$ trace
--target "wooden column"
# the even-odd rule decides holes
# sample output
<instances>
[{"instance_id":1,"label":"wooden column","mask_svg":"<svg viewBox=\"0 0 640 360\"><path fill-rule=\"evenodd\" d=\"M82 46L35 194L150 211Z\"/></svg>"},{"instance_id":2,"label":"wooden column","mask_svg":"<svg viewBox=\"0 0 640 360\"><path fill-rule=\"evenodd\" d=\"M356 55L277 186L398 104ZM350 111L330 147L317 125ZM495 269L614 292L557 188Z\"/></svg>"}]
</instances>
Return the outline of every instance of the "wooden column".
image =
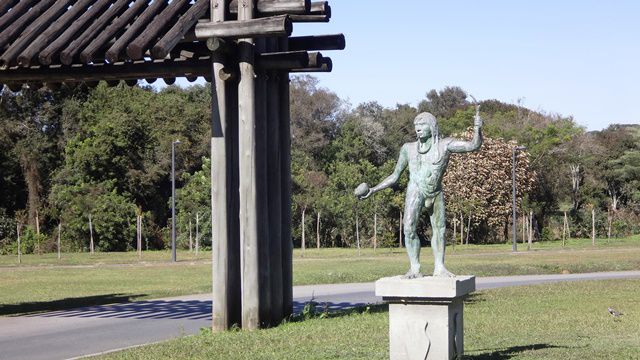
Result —
<instances>
[{"instance_id":1,"label":"wooden column","mask_svg":"<svg viewBox=\"0 0 640 360\"><path fill-rule=\"evenodd\" d=\"M254 67L256 75L255 80L255 89L256 121L255 130L256 152L256 185L258 208L258 216L257 220L258 230L258 240L259 262L258 268L259 290L259 307L260 327L270 325L271 309L271 268L269 234L268 195L267 160L269 156L267 146L268 137L267 130L267 78L266 69ZM266 38L255 38L255 54L266 52Z\"/></svg>"},{"instance_id":2,"label":"wooden column","mask_svg":"<svg viewBox=\"0 0 640 360\"><path fill-rule=\"evenodd\" d=\"M237 126L237 80L222 77L226 65L233 62L228 59L230 55L224 53L223 49L218 49L212 55L212 133L211 144L212 248L212 280L213 284L212 302L212 327L215 332L228 329L234 324L240 324L240 264L238 217L238 196L237 151L238 147ZM226 0L211 0L212 21L221 22L225 20Z\"/></svg>"},{"instance_id":3,"label":"wooden column","mask_svg":"<svg viewBox=\"0 0 640 360\"><path fill-rule=\"evenodd\" d=\"M280 322L284 316L283 305L282 226L282 180L281 147L279 130L281 122L279 83L282 73L274 70L267 72L267 151L268 157L267 162L268 210L270 259L271 267L271 320L274 325ZM267 51L272 52L278 51L278 39L267 39Z\"/></svg>"},{"instance_id":4,"label":"wooden column","mask_svg":"<svg viewBox=\"0 0 640 360\"><path fill-rule=\"evenodd\" d=\"M292 256L293 248L291 232L291 149L289 87L289 73L283 70L279 75L278 85L280 97L280 117L281 121L279 125L281 156L281 171L282 177L281 181L282 233L282 263L283 309L285 317L291 314L293 310L292 271ZM288 51L288 42L287 38L279 39L280 51Z\"/></svg>"},{"instance_id":5,"label":"wooden column","mask_svg":"<svg viewBox=\"0 0 640 360\"><path fill-rule=\"evenodd\" d=\"M240 221L241 267L241 280L242 327L246 329L255 329L259 327L259 306L260 296L258 271L259 273L259 227L258 223L259 209L257 189L256 146L256 112L254 58L254 43L252 38L245 38L238 41L239 56L240 80L238 89L239 105L239 147L240 205L239 209ZM249 20L253 18L253 0L239 0L238 15L238 20Z\"/></svg>"}]
</instances>

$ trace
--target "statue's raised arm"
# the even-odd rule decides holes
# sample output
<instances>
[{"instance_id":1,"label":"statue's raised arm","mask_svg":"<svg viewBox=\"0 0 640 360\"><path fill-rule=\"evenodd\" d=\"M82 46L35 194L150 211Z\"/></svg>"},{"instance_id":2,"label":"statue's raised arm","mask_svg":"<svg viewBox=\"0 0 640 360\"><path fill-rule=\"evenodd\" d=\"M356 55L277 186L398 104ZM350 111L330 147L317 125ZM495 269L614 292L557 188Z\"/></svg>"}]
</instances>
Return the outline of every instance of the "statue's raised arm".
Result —
<instances>
[{"instance_id":1,"label":"statue's raised arm","mask_svg":"<svg viewBox=\"0 0 640 360\"><path fill-rule=\"evenodd\" d=\"M471 152L479 149L482 144L482 135L481 131L482 125L482 120L479 113L480 105L476 105L476 113L474 117L474 132L473 137L470 141L462 140L458 139L448 138L446 144L446 148L449 152L456 153Z\"/></svg>"}]
</instances>

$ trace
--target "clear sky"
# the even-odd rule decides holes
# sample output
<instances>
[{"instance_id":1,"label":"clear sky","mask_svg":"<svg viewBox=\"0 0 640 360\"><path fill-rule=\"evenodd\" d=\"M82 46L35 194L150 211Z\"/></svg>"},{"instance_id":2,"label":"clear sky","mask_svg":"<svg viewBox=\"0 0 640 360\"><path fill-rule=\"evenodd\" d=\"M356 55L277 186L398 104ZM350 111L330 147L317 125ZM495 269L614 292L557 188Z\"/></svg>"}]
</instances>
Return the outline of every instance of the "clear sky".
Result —
<instances>
[{"instance_id":1,"label":"clear sky","mask_svg":"<svg viewBox=\"0 0 640 360\"><path fill-rule=\"evenodd\" d=\"M463 1L399 0L393 1L371 0L330 0L332 18L329 24L294 24L294 35L344 33L347 41L346 50L323 52L332 58L334 65L333 73L318 75L321 85L348 99L352 105L374 100L391 107L398 103L417 104L430 89L439 89L451 85L459 86L478 99L496 99L514 104L520 98L524 106L532 109L574 117L575 121L589 130L599 130L613 123L640 123L640 1L598 1L592 0L570 1L533 0L527 1Z\"/></svg>"}]
</instances>

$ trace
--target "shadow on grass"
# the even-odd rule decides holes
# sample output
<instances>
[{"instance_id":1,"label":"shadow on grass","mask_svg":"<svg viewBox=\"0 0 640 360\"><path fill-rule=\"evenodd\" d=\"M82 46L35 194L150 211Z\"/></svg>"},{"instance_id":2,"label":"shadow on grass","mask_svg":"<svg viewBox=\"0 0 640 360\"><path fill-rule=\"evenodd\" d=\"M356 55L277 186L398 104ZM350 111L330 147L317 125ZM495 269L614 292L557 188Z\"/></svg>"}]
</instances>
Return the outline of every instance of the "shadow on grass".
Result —
<instances>
[{"instance_id":1,"label":"shadow on grass","mask_svg":"<svg viewBox=\"0 0 640 360\"><path fill-rule=\"evenodd\" d=\"M463 359L470 360L505 360L510 359L525 351L540 350L550 348L566 348L566 347L547 344L541 343L543 344L536 344L516 346L501 349L497 350L494 349L484 353L473 355L467 355L463 356Z\"/></svg>"},{"instance_id":2,"label":"shadow on grass","mask_svg":"<svg viewBox=\"0 0 640 360\"><path fill-rule=\"evenodd\" d=\"M464 299L464 304L467 305L479 303L486 301L486 300L483 293L479 292L475 292L470 294Z\"/></svg>"},{"instance_id":3,"label":"shadow on grass","mask_svg":"<svg viewBox=\"0 0 640 360\"><path fill-rule=\"evenodd\" d=\"M328 302L322 303L318 303L314 301L310 301L303 304L301 303L294 303L294 314L287 320L291 322L300 322L312 319L325 318L335 318L354 315L357 314L367 314L388 312L388 304L364 304L342 303L332 303Z\"/></svg>"},{"instance_id":4,"label":"shadow on grass","mask_svg":"<svg viewBox=\"0 0 640 360\"><path fill-rule=\"evenodd\" d=\"M0 305L0 316L13 315L22 315L31 314L49 311L55 311L75 308L85 306L108 304L129 302L144 295L116 294L107 294L101 295L72 298L67 298L58 300L35 302L28 302L16 304Z\"/></svg>"}]
</instances>

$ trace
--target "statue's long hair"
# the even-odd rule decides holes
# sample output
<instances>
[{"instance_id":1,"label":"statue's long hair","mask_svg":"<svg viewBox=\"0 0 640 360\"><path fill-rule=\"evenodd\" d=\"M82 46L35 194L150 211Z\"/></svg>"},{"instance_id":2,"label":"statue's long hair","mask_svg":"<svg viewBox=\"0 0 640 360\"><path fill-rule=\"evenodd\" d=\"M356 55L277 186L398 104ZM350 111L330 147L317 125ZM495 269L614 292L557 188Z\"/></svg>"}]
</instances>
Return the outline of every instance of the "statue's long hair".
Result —
<instances>
[{"instance_id":1,"label":"statue's long hair","mask_svg":"<svg viewBox=\"0 0 640 360\"><path fill-rule=\"evenodd\" d=\"M437 122L435 116L430 113L426 112L421 112L423 113L418 114L414 120L414 123L423 121L427 123L431 131L432 143L436 148L436 153L439 160L440 160L439 147L439 132Z\"/></svg>"}]
</instances>

